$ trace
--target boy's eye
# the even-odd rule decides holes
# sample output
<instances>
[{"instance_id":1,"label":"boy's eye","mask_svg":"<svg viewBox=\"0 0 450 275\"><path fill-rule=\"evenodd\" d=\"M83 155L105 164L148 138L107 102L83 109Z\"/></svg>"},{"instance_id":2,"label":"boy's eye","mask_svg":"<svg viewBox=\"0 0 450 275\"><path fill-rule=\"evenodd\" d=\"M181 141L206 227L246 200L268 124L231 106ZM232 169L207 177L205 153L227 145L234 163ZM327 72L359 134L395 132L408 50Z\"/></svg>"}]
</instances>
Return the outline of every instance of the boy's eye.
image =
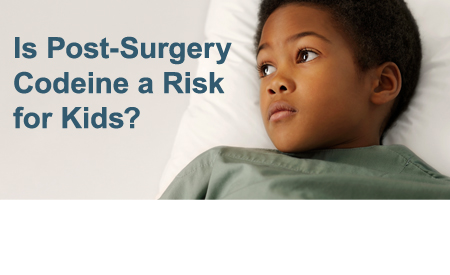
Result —
<instances>
[{"instance_id":1,"label":"boy's eye","mask_svg":"<svg viewBox=\"0 0 450 275\"><path fill-rule=\"evenodd\" d=\"M298 54L300 64L301 63L303 63L308 62L318 57L318 54L313 51L305 49L301 49Z\"/></svg>"},{"instance_id":2,"label":"boy's eye","mask_svg":"<svg viewBox=\"0 0 450 275\"><path fill-rule=\"evenodd\" d=\"M263 77L268 75L272 73L276 70L274 66L268 64L264 64L260 67L260 71Z\"/></svg>"},{"instance_id":3,"label":"boy's eye","mask_svg":"<svg viewBox=\"0 0 450 275\"><path fill-rule=\"evenodd\" d=\"M299 63L303 63L311 61L318 57L319 55L315 52L311 50L304 48L305 49L300 49L298 53L298 61ZM271 74L277 70L274 66L267 64L262 64L257 68L260 73L260 77L262 78Z\"/></svg>"}]
</instances>

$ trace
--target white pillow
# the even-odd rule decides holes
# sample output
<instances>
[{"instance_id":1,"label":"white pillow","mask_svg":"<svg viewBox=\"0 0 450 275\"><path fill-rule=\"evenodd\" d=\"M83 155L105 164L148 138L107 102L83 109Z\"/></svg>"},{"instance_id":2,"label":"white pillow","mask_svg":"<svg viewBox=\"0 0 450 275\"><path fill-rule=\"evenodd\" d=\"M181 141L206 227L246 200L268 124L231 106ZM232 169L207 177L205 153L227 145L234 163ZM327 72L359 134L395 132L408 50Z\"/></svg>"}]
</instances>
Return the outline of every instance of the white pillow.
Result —
<instances>
[{"instance_id":1,"label":"white pillow","mask_svg":"<svg viewBox=\"0 0 450 275\"><path fill-rule=\"evenodd\" d=\"M256 61L253 46L253 39L257 24L257 14L260 0L211 0L205 27L206 42L233 43L225 64L217 65L218 56L213 56L209 59L200 59L197 75L207 78L210 72L215 72L216 77L223 77L221 84L225 94L192 94L189 105L182 118L171 155L160 182L160 196L176 175L193 159L201 153L215 146L223 145L256 148L274 148L264 128L259 109L259 79L256 69ZM417 21L421 35L423 49L423 58L421 75L416 94L405 113L399 118L394 126L386 135L382 144L403 144L440 172L450 176L450 141L450 127L445 124L450 115L450 32L450 3L445 0L406 0L407 4Z\"/></svg>"}]
</instances>

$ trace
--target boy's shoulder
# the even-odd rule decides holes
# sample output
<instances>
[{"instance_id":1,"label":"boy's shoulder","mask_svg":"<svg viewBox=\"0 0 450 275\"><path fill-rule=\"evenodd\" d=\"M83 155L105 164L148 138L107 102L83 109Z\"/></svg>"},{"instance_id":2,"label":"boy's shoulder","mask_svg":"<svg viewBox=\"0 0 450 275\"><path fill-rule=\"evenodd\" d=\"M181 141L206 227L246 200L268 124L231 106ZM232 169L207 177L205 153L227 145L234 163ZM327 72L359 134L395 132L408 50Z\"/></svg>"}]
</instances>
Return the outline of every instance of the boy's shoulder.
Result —
<instances>
[{"instance_id":1,"label":"boy's shoulder","mask_svg":"<svg viewBox=\"0 0 450 275\"><path fill-rule=\"evenodd\" d=\"M385 145L386 149L394 152L400 156L404 159L404 167L401 172L403 174L409 174L412 176L418 176L420 175L439 180L444 180L450 183L450 177L446 175L442 174L434 168L410 149L406 145L394 144L392 145Z\"/></svg>"}]
</instances>

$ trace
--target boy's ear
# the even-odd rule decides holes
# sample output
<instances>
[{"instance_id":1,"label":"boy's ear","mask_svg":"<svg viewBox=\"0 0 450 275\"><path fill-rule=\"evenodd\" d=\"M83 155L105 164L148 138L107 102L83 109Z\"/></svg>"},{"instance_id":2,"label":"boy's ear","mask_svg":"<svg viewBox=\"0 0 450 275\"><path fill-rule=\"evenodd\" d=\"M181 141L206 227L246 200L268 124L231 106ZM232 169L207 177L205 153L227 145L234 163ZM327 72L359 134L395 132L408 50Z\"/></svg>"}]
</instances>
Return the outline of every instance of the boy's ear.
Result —
<instances>
[{"instance_id":1,"label":"boy's ear","mask_svg":"<svg viewBox=\"0 0 450 275\"><path fill-rule=\"evenodd\" d=\"M402 84L401 72L396 64L392 62L386 62L376 68L375 72L376 74L376 80L374 83L374 87L373 92L371 96L371 100L373 104L381 105L389 102L394 100L400 92Z\"/></svg>"}]
</instances>

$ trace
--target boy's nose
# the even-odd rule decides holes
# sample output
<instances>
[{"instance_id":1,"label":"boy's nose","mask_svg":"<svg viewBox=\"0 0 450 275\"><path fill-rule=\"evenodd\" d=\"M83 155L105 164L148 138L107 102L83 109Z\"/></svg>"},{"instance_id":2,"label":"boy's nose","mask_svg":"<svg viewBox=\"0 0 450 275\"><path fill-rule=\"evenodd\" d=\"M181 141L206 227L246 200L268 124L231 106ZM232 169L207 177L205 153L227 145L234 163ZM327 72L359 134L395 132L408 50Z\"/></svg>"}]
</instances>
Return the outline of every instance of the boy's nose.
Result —
<instances>
[{"instance_id":1,"label":"boy's nose","mask_svg":"<svg viewBox=\"0 0 450 275\"><path fill-rule=\"evenodd\" d=\"M269 94L288 93L290 93L294 91L296 87L295 88L295 83L292 78L289 77L278 72L277 73L272 79L267 88Z\"/></svg>"}]
</instances>

